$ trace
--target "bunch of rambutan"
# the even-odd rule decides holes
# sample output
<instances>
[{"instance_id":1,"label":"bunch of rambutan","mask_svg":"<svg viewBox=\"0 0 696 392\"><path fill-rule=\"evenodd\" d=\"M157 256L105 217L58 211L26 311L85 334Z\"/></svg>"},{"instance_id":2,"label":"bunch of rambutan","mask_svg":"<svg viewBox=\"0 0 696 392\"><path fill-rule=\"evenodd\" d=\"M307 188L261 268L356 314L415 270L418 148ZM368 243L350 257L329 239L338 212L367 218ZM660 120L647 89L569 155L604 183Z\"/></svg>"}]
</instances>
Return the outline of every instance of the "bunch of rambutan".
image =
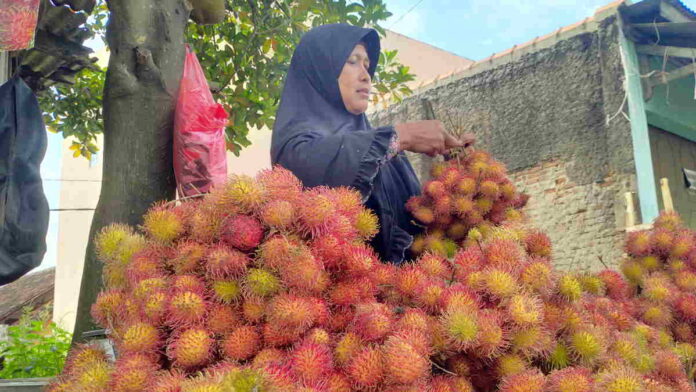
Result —
<instances>
[{"instance_id":1,"label":"bunch of rambutan","mask_svg":"<svg viewBox=\"0 0 696 392\"><path fill-rule=\"evenodd\" d=\"M520 210L526 202L506 177L505 167L478 150L460 160L443 163L433 170L434 180L424 186L424 196L410 200L408 207L427 230L414 245L419 258L400 266L382 263L367 243L378 231L377 217L362 206L359 193L346 188L304 188L297 178L281 167L259 173L256 178L237 176L200 200L153 206L139 231L119 224L104 229L96 239L97 253L103 263L105 288L91 309L94 320L108 329L118 355L114 364L91 348L74 349L63 375L54 382L49 391L168 392L348 392L352 391L505 392L693 391L689 384L696 355L696 280L692 234L672 215L662 215L652 232L628 238L629 262L642 267L625 279L613 270L596 273L559 272L553 268L551 242L544 233L526 227Z\"/></svg>"}]
</instances>

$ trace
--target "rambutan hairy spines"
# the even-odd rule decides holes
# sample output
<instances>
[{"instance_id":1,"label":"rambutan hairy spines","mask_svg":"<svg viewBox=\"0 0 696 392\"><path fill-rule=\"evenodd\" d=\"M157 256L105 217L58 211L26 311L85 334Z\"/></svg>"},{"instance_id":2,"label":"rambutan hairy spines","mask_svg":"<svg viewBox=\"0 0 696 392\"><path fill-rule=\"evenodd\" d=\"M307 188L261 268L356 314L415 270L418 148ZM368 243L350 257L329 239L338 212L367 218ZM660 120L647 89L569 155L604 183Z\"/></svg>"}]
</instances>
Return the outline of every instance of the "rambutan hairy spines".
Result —
<instances>
[{"instance_id":1,"label":"rambutan hairy spines","mask_svg":"<svg viewBox=\"0 0 696 392\"><path fill-rule=\"evenodd\" d=\"M552 250L552 246L550 238L544 233L540 231L532 231L527 234L524 239L524 242L527 252L531 255L542 257L550 257Z\"/></svg>"},{"instance_id":2,"label":"rambutan hairy spines","mask_svg":"<svg viewBox=\"0 0 696 392\"><path fill-rule=\"evenodd\" d=\"M245 360L251 358L260 350L261 344L261 336L256 326L240 326L225 337L221 344L221 348L226 357L235 360Z\"/></svg>"},{"instance_id":3,"label":"rambutan hairy spines","mask_svg":"<svg viewBox=\"0 0 696 392\"><path fill-rule=\"evenodd\" d=\"M250 268L243 281L243 286L247 294L247 295L259 297L268 297L274 295L281 290L281 283L278 277L269 271L264 269L256 268Z\"/></svg>"},{"instance_id":4,"label":"rambutan hairy spines","mask_svg":"<svg viewBox=\"0 0 696 392\"><path fill-rule=\"evenodd\" d=\"M636 232L632 232L628 234L625 247L626 252L630 255L635 256L646 256L651 249L650 236L648 232L644 231L638 231Z\"/></svg>"},{"instance_id":5,"label":"rambutan hairy spines","mask_svg":"<svg viewBox=\"0 0 696 392\"><path fill-rule=\"evenodd\" d=\"M227 305L215 304L210 307L210 310L206 319L206 325L210 332L219 336L228 334L241 325L242 317L238 311Z\"/></svg>"},{"instance_id":6,"label":"rambutan hairy spines","mask_svg":"<svg viewBox=\"0 0 696 392\"><path fill-rule=\"evenodd\" d=\"M374 302L370 304L362 304L357 306L352 328L362 338L369 342L381 340L391 331L394 323L394 317L392 312L386 305Z\"/></svg>"},{"instance_id":7,"label":"rambutan hairy spines","mask_svg":"<svg viewBox=\"0 0 696 392\"><path fill-rule=\"evenodd\" d=\"M129 354L118 359L115 365L114 374L119 376L111 378L111 384L108 389L115 392L140 392L148 389L156 373L158 366L149 358L141 354Z\"/></svg>"},{"instance_id":8,"label":"rambutan hairy spines","mask_svg":"<svg viewBox=\"0 0 696 392\"><path fill-rule=\"evenodd\" d=\"M548 375L547 379L545 392L593 392L593 386L594 382L590 369L583 367L569 367L567 368L553 371Z\"/></svg>"},{"instance_id":9,"label":"rambutan hairy spines","mask_svg":"<svg viewBox=\"0 0 696 392\"><path fill-rule=\"evenodd\" d=\"M159 203L152 207L143 217L143 222L142 229L154 240L166 244L170 243L183 234L185 230L184 217L173 208L169 208L167 203Z\"/></svg>"},{"instance_id":10,"label":"rambutan hairy spines","mask_svg":"<svg viewBox=\"0 0 696 392\"><path fill-rule=\"evenodd\" d=\"M379 221L377 215L369 209L363 209L358 212L355 218L354 226L360 238L367 241L373 238L379 231Z\"/></svg>"},{"instance_id":11,"label":"rambutan hairy spines","mask_svg":"<svg viewBox=\"0 0 696 392\"><path fill-rule=\"evenodd\" d=\"M444 258L440 256L427 253L419 257L416 263L426 274L433 278L448 279L452 277L452 272L450 268L449 264Z\"/></svg>"},{"instance_id":12,"label":"rambutan hairy spines","mask_svg":"<svg viewBox=\"0 0 696 392\"><path fill-rule=\"evenodd\" d=\"M437 199L447 194L447 189L442 181L432 180L423 185L423 190L426 195L434 199Z\"/></svg>"},{"instance_id":13,"label":"rambutan hairy spines","mask_svg":"<svg viewBox=\"0 0 696 392\"><path fill-rule=\"evenodd\" d=\"M168 264L176 274L185 274L198 272L198 271L201 266L201 262L207 252L206 247L202 244L190 241L182 241L178 243L174 257L173 257L168 260Z\"/></svg>"},{"instance_id":14,"label":"rambutan hairy spines","mask_svg":"<svg viewBox=\"0 0 696 392\"><path fill-rule=\"evenodd\" d=\"M495 181L489 180L484 180L479 184L478 188L478 192L482 195L488 199L492 200L496 200L500 194L500 190L498 185Z\"/></svg>"},{"instance_id":15,"label":"rambutan hairy spines","mask_svg":"<svg viewBox=\"0 0 696 392\"><path fill-rule=\"evenodd\" d=\"M227 218L224 222L221 235L221 239L226 243L242 251L249 251L255 249L261 242L264 236L264 229L261 223L256 219L250 216L244 215L234 215Z\"/></svg>"},{"instance_id":16,"label":"rambutan hairy spines","mask_svg":"<svg viewBox=\"0 0 696 392\"><path fill-rule=\"evenodd\" d=\"M470 308L465 308L461 309L451 309L440 316L440 321L446 335L453 345L460 350L464 350L473 346L478 342L479 332L480 332L478 311Z\"/></svg>"},{"instance_id":17,"label":"rambutan hairy spines","mask_svg":"<svg viewBox=\"0 0 696 392\"><path fill-rule=\"evenodd\" d=\"M642 377L633 370L627 367L619 366L604 371L597 375L596 387L599 388L598 390L609 392L640 392L644 391L644 382Z\"/></svg>"},{"instance_id":18,"label":"rambutan hairy spines","mask_svg":"<svg viewBox=\"0 0 696 392\"><path fill-rule=\"evenodd\" d=\"M516 269L524 260L524 252L520 245L513 240L505 239L494 239L485 244L484 251L484 255L486 262L486 264L495 267L500 267L512 270Z\"/></svg>"},{"instance_id":19,"label":"rambutan hairy spines","mask_svg":"<svg viewBox=\"0 0 696 392\"><path fill-rule=\"evenodd\" d=\"M267 196L265 187L261 183L250 177L245 175L233 175L217 192L221 193L218 200L220 204L217 208L228 209L232 209L247 214L256 212L261 205L266 201Z\"/></svg>"},{"instance_id":20,"label":"rambutan hairy spines","mask_svg":"<svg viewBox=\"0 0 696 392\"><path fill-rule=\"evenodd\" d=\"M303 197L298 203L298 215L301 228L304 234L314 237L327 233L327 229L331 227L331 223L336 212L336 208L331 199L322 192L322 188L318 187L304 193Z\"/></svg>"},{"instance_id":21,"label":"rambutan hairy spines","mask_svg":"<svg viewBox=\"0 0 696 392\"><path fill-rule=\"evenodd\" d=\"M419 380L425 379L430 368L430 364L429 360L404 339L397 336L390 336L386 341L383 347L383 354L385 369L385 374L388 380L400 384L406 384L413 383Z\"/></svg>"},{"instance_id":22,"label":"rambutan hairy spines","mask_svg":"<svg viewBox=\"0 0 696 392\"><path fill-rule=\"evenodd\" d=\"M333 361L330 349L327 345L305 342L296 347L290 354L289 358L294 372L299 379L305 382L311 383L315 383L321 380L333 370Z\"/></svg>"},{"instance_id":23,"label":"rambutan hairy spines","mask_svg":"<svg viewBox=\"0 0 696 392\"><path fill-rule=\"evenodd\" d=\"M508 315L511 320L515 323L522 326L535 325L541 323L543 318L543 305L541 299L534 296L523 294L517 294L510 298L507 305Z\"/></svg>"},{"instance_id":24,"label":"rambutan hairy spines","mask_svg":"<svg viewBox=\"0 0 696 392\"><path fill-rule=\"evenodd\" d=\"M277 230L286 230L290 228L295 221L295 208L293 204L286 200L274 200L265 204L260 210L259 214L262 222L266 225Z\"/></svg>"},{"instance_id":25,"label":"rambutan hairy spines","mask_svg":"<svg viewBox=\"0 0 696 392\"><path fill-rule=\"evenodd\" d=\"M364 276L370 272L379 261L374 251L370 247L362 245L354 245L345 248L344 252L343 265L345 273L355 276Z\"/></svg>"},{"instance_id":26,"label":"rambutan hairy spines","mask_svg":"<svg viewBox=\"0 0 696 392\"><path fill-rule=\"evenodd\" d=\"M246 271L248 266L251 262L251 259L245 254L239 251L222 246L217 246L209 250L206 257L205 268L207 275L213 278L218 278L241 277Z\"/></svg>"},{"instance_id":27,"label":"rambutan hairy spines","mask_svg":"<svg viewBox=\"0 0 696 392\"><path fill-rule=\"evenodd\" d=\"M378 348L372 347L365 347L358 351L351 359L346 369L346 373L351 380L360 387L373 387L379 384L385 376L384 359L382 352Z\"/></svg>"},{"instance_id":28,"label":"rambutan hairy spines","mask_svg":"<svg viewBox=\"0 0 696 392\"><path fill-rule=\"evenodd\" d=\"M526 371L508 376L501 381L499 392L544 392L544 386L546 382L545 376L537 369L531 369Z\"/></svg>"},{"instance_id":29,"label":"rambutan hairy spines","mask_svg":"<svg viewBox=\"0 0 696 392\"><path fill-rule=\"evenodd\" d=\"M268 321L272 323L276 324L285 328L301 330L303 332L307 330L316 320L315 309L314 303L307 298L295 296L290 294L280 294L272 299L269 304L267 310Z\"/></svg>"},{"instance_id":30,"label":"rambutan hairy spines","mask_svg":"<svg viewBox=\"0 0 696 392\"><path fill-rule=\"evenodd\" d=\"M175 335L167 347L166 353L176 367L188 370L201 367L207 364L212 358L215 341L208 331L200 327L195 327L190 329L185 329Z\"/></svg>"},{"instance_id":31,"label":"rambutan hairy spines","mask_svg":"<svg viewBox=\"0 0 696 392\"><path fill-rule=\"evenodd\" d=\"M208 305L205 299L199 294L189 291L182 292L173 294L169 303L167 315L167 321L169 325L176 326L192 325L200 323L204 318L206 314Z\"/></svg>"},{"instance_id":32,"label":"rambutan hairy spines","mask_svg":"<svg viewBox=\"0 0 696 392\"><path fill-rule=\"evenodd\" d=\"M276 200L281 199L293 201L299 198L303 187L301 182L291 171L277 165L270 169L265 169L259 172L256 176L257 182L262 185L269 200Z\"/></svg>"},{"instance_id":33,"label":"rambutan hairy spines","mask_svg":"<svg viewBox=\"0 0 696 392\"><path fill-rule=\"evenodd\" d=\"M104 327L108 327L115 320L120 319L120 312L124 305L124 292L121 290L107 290L99 293L95 302L91 308L91 315L98 324Z\"/></svg>"},{"instance_id":34,"label":"rambutan hairy spines","mask_svg":"<svg viewBox=\"0 0 696 392\"><path fill-rule=\"evenodd\" d=\"M97 257L105 263L112 262L118 259L121 247L125 240L134 234L133 229L126 225L122 224L112 224L102 229L97 235L95 239L95 246Z\"/></svg>"},{"instance_id":35,"label":"rambutan hairy spines","mask_svg":"<svg viewBox=\"0 0 696 392\"><path fill-rule=\"evenodd\" d=\"M137 353L148 354L156 352L158 350L160 342L160 335L158 329L152 324L141 322L135 322L123 328L120 338L120 350L125 353Z\"/></svg>"}]
</instances>

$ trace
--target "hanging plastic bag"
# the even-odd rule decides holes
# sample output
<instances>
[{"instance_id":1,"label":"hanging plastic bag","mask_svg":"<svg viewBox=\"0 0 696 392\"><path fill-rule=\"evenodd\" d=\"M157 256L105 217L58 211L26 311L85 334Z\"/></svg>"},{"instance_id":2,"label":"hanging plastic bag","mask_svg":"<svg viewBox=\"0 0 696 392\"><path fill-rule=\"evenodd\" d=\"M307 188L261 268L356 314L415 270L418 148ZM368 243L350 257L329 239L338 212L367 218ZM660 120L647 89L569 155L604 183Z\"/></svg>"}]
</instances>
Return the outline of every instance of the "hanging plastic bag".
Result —
<instances>
[{"instance_id":1,"label":"hanging plastic bag","mask_svg":"<svg viewBox=\"0 0 696 392\"><path fill-rule=\"evenodd\" d=\"M194 52L187 46L183 75L180 85L175 115L173 148L174 152L173 161L179 196L190 196L208 192L213 186L223 183L227 176L226 146L224 130L228 120L228 115L222 105L215 102L208 86L205 76Z\"/></svg>"}]
</instances>

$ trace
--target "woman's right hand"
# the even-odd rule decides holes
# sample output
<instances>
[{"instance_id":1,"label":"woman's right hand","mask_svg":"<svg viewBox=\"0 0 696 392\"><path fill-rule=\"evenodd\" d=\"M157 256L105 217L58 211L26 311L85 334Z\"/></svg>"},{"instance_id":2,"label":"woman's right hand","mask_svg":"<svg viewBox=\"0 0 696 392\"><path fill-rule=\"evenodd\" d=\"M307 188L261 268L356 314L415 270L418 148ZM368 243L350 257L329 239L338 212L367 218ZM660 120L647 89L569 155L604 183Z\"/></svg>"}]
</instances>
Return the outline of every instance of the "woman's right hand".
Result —
<instances>
[{"instance_id":1,"label":"woman's right hand","mask_svg":"<svg viewBox=\"0 0 696 392\"><path fill-rule=\"evenodd\" d=\"M445 129L441 121L435 120L425 120L399 124L395 125L395 129L398 135L400 148L402 150L426 154L432 157L441 154L447 153L450 149L458 147L467 147L475 142L475 137L471 134L464 135L464 140L460 140L449 134Z\"/></svg>"}]
</instances>

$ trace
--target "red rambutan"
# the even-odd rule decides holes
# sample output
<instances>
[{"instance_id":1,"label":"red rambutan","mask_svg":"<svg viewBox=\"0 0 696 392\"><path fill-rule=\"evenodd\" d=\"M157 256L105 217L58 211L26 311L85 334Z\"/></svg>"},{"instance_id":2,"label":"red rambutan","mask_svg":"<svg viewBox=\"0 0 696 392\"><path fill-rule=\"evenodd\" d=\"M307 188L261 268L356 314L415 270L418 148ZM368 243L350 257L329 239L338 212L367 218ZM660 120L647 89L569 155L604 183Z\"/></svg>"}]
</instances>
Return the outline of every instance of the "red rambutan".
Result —
<instances>
[{"instance_id":1,"label":"red rambutan","mask_svg":"<svg viewBox=\"0 0 696 392\"><path fill-rule=\"evenodd\" d=\"M370 347L365 347L357 352L351 359L346 369L347 376L356 384L361 387L374 387L380 383L384 376L384 360L382 352L378 348Z\"/></svg>"},{"instance_id":2,"label":"red rambutan","mask_svg":"<svg viewBox=\"0 0 696 392\"><path fill-rule=\"evenodd\" d=\"M172 360L174 366L184 369L191 369L200 367L206 365L212 358L215 341L205 329L197 327L181 331L174 336L166 349L167 356Z\"/></svg>"},{"instance_id":3,"label":"red rambutan","mask_svg":"<svg viewBox=\"0 0 696 392\"><path fill-rule=\"evenodd\" d=\"M227 218L224 223L221 235L221 239L228 244L243 251L248 251L257 247L262 241L264 234L264 229L260 222L251 216L243 215L235 215Z\"/></svg>"},{"instance_id":4,"label":"red rambutan","mask_svg":"<svg viewBox=\"0 0 696 392\"><path fill-rule=\"evenodd\" d=\"M261 346L261 337L256 327L252 326L242 326L235 329L235 330L225 337L221 344L222 351L227 358L235 360L245 360L254 356L259 350Z\"/></svg>"},{"instance_id":5,"label":"red rambutan","mask_svg":"<svg viewBox=\"0 0 696 392\"><path fill-rule=\"evenodd\" d=\"M289 357L292 368L297 378L305 382L311 383L315 383L321 380L333 371L333 361L330 349L327 345L305 342L297 347L291 352Z\"/></svg>"},{"instance_id":6,"label":"red rambutan","mask_svg":"<svg viewBox=\"0 0 696 392\"><path fill-rule=\"evenodd\" d=\"M211 248L209 251L206 258L205 268L209 277L216 278L240 277L246 272L247 268L251 261L249 257L242 252L222 246Z\"/></svg>"},{"instance_id":7,"label":"red rambutan","mask_svg":"<svg viewBox=\"0 0 696 392\"><path fill-rule=\"evenodd\" d=\"M537 369L531 369L526 371L509 376L504 378L501 382L499 392L543 392L545 383L546 382L544 374Z\"/></svg>"},{"instance_id":8,"label":"red rambutan","mask_svg":"<svg viewBox=\"0 0 696 392\"><path fill-rule=\"evenodd\" d=\"M430 363L427 357L418 352L410 343L401 337L391 336L386 341L383 347L383 352L385 375L389 381L401 384L409 384L423 379L428 375L430 368Z\"/></svg>"}]
</instances>

